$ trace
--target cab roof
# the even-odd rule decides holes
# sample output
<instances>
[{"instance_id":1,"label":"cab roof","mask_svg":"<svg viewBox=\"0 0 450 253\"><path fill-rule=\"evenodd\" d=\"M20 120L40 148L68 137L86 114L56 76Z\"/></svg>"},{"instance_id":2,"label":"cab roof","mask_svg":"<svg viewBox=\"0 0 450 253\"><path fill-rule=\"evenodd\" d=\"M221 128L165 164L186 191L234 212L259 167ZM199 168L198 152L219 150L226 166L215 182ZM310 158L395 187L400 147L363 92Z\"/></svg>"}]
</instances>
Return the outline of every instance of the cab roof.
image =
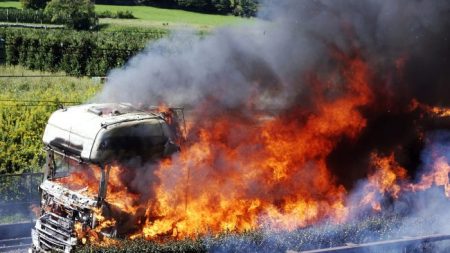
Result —
<instances>
[{"instance_id":1,"label":"cab roof","mask_svg":"<svg viewBox=\"0 0 450 253\"><path fill-rule=\"evenodd\" d=\"M73 106L57 110L50 116L44 133L43 140L44 144L53 148L57 148L63 151L78 156L82 159L89 160L97 160L96 151L103 139L116 129L128 125L144 124L157 130L150 130L154 136L164 136L163 130L158 130L165 122L161 114L157 113L140 110L129 104L119 103L102 103L100 104L88 104Z\"/></svg>"}]
</instances>

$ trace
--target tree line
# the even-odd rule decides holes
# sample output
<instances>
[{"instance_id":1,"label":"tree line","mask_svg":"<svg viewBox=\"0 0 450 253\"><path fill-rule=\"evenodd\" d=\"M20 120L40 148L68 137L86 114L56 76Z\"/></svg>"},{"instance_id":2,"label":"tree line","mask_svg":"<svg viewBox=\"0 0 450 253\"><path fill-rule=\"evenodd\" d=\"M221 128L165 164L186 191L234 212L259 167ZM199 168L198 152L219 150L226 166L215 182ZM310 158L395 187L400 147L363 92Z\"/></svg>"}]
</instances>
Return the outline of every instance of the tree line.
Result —
<instances>
[{"instance_id":1,"label":"tree line","mask_svg":"<svg viewBox=\"0 0 450 253\"><path fill-rule=\"evenodd\" d=\"M228 14L232 14L238 16L243 16L248 17L255 16L257 12L258 0L135 0L134 2L138 4L143 4L161 7L177 8L195 11L210 13ZM114 2L114 0L99 0L106 2Z\"/></svg>"},{"instance_id":2,"label":"tree line","mask_svg":"<svg viewBox=\"0 0 450 253\"><path fill-rule=\"evenodd\" d=\"M98 4L125 5L148 5L158 7L182 9L199 12L223 14L232 14L238 16L243 16L248 17L255 16L257 12L259 0L97 0L94 2ZM21 1L24 8L39 9L44 9L48 5L63 5L70 6L70 3L74 3L77 6L88 6L93 3L90 0L22 0ZM83 10L84 13L87 10Z\"/></svg>"}]
</instances>

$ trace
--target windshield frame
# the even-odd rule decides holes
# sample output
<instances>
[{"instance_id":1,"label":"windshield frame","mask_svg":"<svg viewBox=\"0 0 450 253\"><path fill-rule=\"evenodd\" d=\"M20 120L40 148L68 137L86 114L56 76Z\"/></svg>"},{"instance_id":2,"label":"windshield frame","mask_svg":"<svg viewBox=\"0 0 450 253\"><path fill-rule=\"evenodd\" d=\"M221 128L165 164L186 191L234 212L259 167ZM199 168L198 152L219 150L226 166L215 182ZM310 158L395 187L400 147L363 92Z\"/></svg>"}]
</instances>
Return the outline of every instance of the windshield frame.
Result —
<instances>
[{"instance_id":1,"label":"windshield frame","mask_svg":"<svg viewBox=\"0 0 450 253\"><path fill-rule=\"evenodd\" d=\"M71 172L78 169L74 167L74 162L82 166L88 166L92 165L97 166L100 170L101 177L98 181L97 199L99 202L104 200L106 197L108 177L109 177L109 169L105 169L106 168L102 164L90 163L84 161L78 157L71 156L64 153L64 152L48 146L45 150L46 152L46 164L44 167L44 179L52 181L70 176ZM66 164L61 166L66 167L64 171L58 172L57 159L61 159L62 162L66 162ZM110 166L105 166L107 168Z\"/></svg>"}]
</instances>

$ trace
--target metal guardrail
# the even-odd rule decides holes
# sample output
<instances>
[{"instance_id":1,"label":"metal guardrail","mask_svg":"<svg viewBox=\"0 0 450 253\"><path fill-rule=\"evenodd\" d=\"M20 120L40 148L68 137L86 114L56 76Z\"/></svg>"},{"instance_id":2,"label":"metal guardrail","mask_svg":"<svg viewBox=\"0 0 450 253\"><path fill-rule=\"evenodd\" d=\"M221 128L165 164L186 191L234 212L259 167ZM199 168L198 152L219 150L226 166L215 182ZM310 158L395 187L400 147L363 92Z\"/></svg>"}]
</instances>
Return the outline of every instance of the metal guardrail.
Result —
<instances>
[{"instance_id":1,"label":"metal guardrail","mask_svg":"<svg viewBox=\"0 0 450 253\"><path fill-rule=\"evenodd\" d=\"M23 250L31 247L32 241L31 237L24 237L22 238L10 239L4 240L0 240L0 252L16 252L21 249Z\"/></svg>"},{"instance_id":2,"label":"metal guardrail","mask_svg":"<svg viewBox=\"0 0 450 253\"><path fill-rule=\"evenodd\" d=\"M65 27L64 25L46 24L34 24L22 23L4 22L0 22L0 27L7 27L24 28L43 29L64 29Z\"/></svg>"},{"instance_id":3,"label":"metal guardrail","mask_svg":"<svg viewBox=\"0 0 450 253\"><path fill-rule=\"evenodd\" d=\"M0 64L4 64L6 59L5 42L5 41L1 36L0 39Z\"/></svg>"},{"instance_id":4,"label":"metal guardrail","mask_svg":"<svg viewBox=\"0 0 450 253\"><path fill-rule=\"evenodd\" d=\"M32 222L36 219L36 215L32 207L38 207L40 202L39 184L41 184L43 177L43 173L24 173L22 174L10 174L0 175L0 224L23 222Z\"/></svg>"}]
</instances>

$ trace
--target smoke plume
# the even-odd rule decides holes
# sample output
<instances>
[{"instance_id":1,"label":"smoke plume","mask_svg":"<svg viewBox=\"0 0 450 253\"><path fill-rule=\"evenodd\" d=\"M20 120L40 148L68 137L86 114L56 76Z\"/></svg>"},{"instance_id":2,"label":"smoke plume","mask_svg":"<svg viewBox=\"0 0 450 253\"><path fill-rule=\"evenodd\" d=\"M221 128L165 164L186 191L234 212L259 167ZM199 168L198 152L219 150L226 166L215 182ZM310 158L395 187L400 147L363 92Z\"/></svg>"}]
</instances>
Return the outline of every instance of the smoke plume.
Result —
<instances>
[{"instance_id":1,"label":"smoke plume","mask_svg":"<svg viewBox=\"0 0 450 253\"><path fill-rule=\"evenodd\" d=\"M371 86L376 95L373 108L361 108L369 122L360 137L350 143L344 138L327 160L336 168L335 172L347 186L351 186L356 179L364 176L366 171L361 170L371 150L388 151L400 144L408 147L407 154L400 154L404 164L414 170L417 165L421 147L416 138L417 128L407 127L417 123L417 115L404 114L413 98L431 105L449 105L448 90L450 52L449 33L449 16L450 4L446 1L288 1L262 1L260 8L259 18L250 24L237 27L221 28L202 38L193 33L176 32L170 37L151 44L140 54L131 59L123 68L111 71L104 89L98 97L98 101L108 101L156 104L162 103L190 108L196 108L210 104L206 113L214 115L237 110L243 115L257 110L280 113L295 106L301 106L306 111L315 111L311 83L311 76L333 84L322 92L331 100L340 96L345 88L340 75L335 73L339 63L330 51L337 50L351 56L358 52L371 68L372 74ZM355 153L350 158L344 154Z\"/></svg>"},{"instance_id":2,"label":"smoke plume","mask_svg":"<svg viewBox=\"0 0 450 253\"><path fill-rule=\"evenodd\" d=\"M149 196L169 194L173 199L160 198L151 210L174 220L166 231L177 227L181 232L185 223L174 224L185 218L168 211L169 207L180 213L189 213L188 200L197 203L199 210L192 206L191 212L202 212L205 206L214 205L223 212L212 215L209 219L222 219L228 222L232 219L227 210L233 208L227 201L235 200L247 208L235 216L237 227L247 229L249 225L265 223L274 227L291 223L298 227L310 224L318 218L340 218L339 205L364 197L370 184L379 177L392 176L389 171L377 170L386 164L397 167L392 183L402 179L418 183L437 157L448 157L448 149L441 147L442 155L427 156L442 139L427 138L435 130L450 127L448 119L427 114L423 106L450 106L450 2L446 0L427 1L415 0L319 1L299 0L261 1L258 18L240 26L220 28L201 38L193 32L174 32L167 38L149 44L143 52L135 56L122 68L111 71L103 90L97 97L97 101L179 106L189 108L188 118L192 125L188 137L190 141L187 153L173 156L170 166L164 165L154 172L158 185ZM298 210L289 206L293 203L309 206L302 221L297 221ZM380 192L379 201L388 193L394 196L404 190L390 186ZM147 224L163 227L164 219L147 220ZM190 190L181 194L178 188L186 184L186 178L194 180L186 185ZM251 159L267 160L263 163L247 162ZM317 207L311 202L300 197L318 200ZM189 217L191 224L197 225L195 217ZM241 218L256 213L258 218ZM286 148L286 152L279 154L274 151ZM211 192L218 195L204 197ZM352 191L348 200L344 195ZM227 228L224 224L220 224L219 229ZM202 217L210 227L207 217ZM404 201L411 195L405 194ZM265 165L271 171L264 171Z\"/></svg>"}]
</instances>

